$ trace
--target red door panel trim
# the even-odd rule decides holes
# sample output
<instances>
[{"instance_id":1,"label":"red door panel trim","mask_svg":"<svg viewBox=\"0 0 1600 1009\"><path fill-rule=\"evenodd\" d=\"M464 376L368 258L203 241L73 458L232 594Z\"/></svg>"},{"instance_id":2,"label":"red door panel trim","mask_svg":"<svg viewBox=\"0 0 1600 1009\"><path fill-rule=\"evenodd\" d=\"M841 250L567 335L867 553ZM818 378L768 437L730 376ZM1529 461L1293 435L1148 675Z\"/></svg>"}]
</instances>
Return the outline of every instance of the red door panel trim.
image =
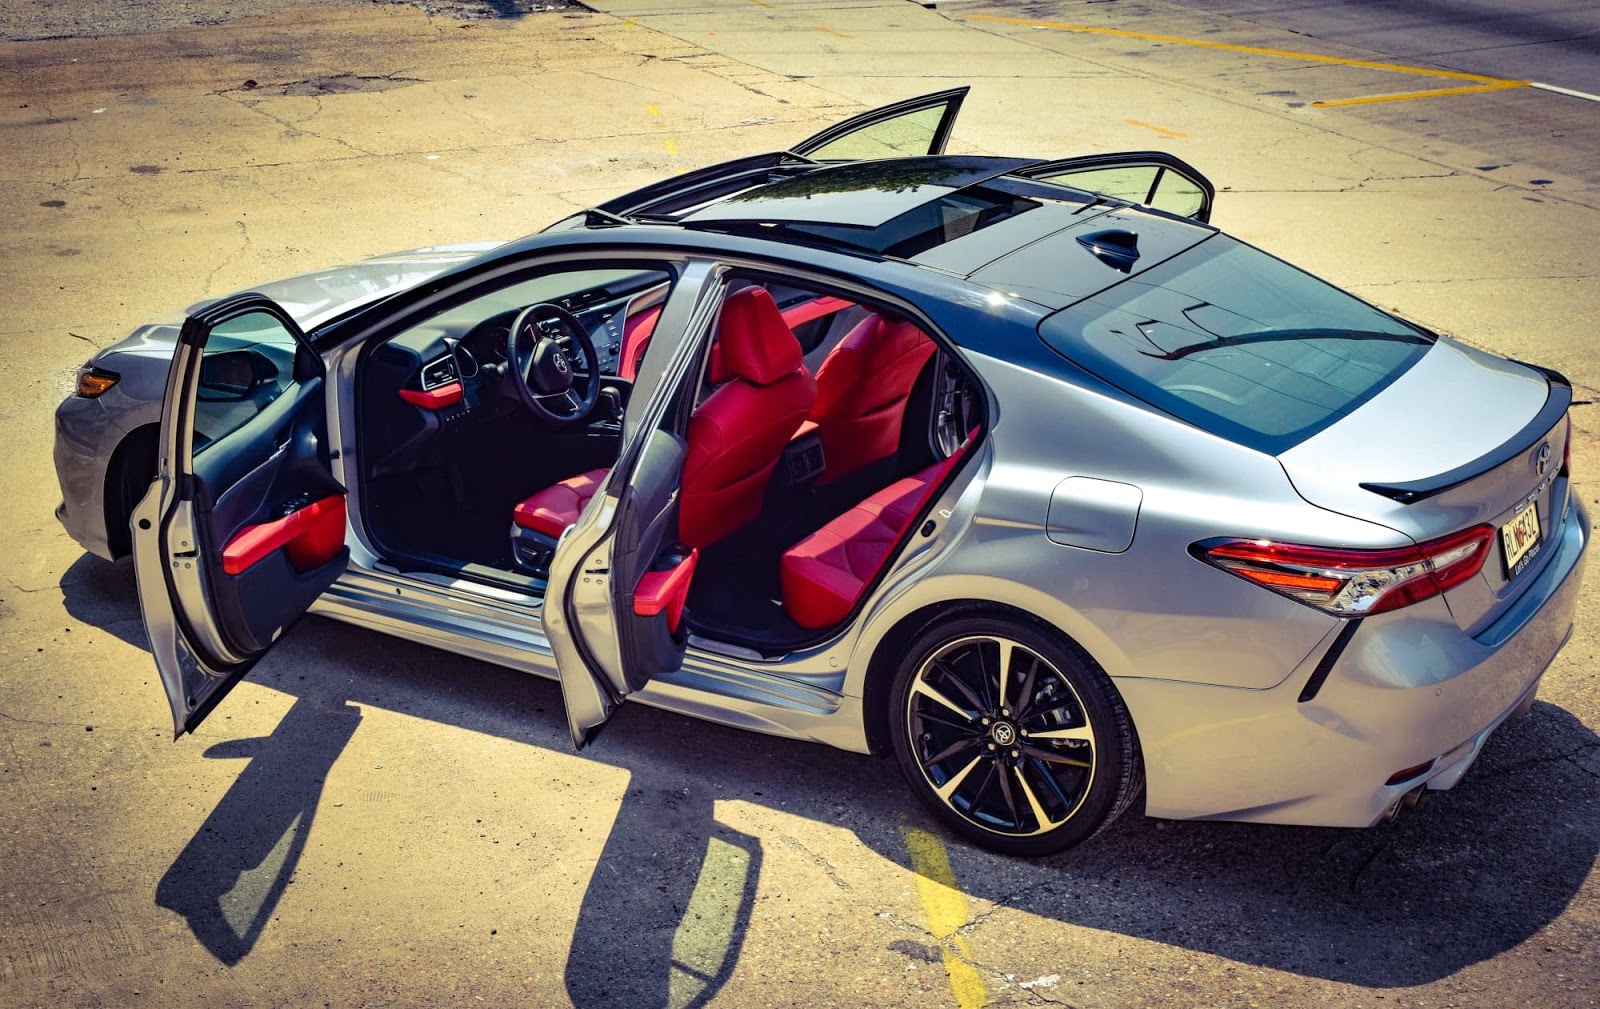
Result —
<instances>
[{"instance_id":1,"label":"red door panel trim","mask_svg":"<svg viewBox=\"0 0 1600 1009\"><path fill-rule=\"evenodd\" d=\"M428 390L399 389L399 394L402 399L411 404L426 409L435 410L458 403L463 397L463 385L458 381L435 387Z\"/></svg>"},{"instance_id":2,"label":"red door panel trim","mask_svg":"<svg viewBox=\"0 0 1600 1009\"><path fill-rule=\"evenodd\" d=\"M644 354L653 331L662 311L662 306L654 306L629 317L624 324L624 332L619 360L619 378L632 380L636 377L638 365Z\"/></svg>"},{"instance_id":3,"label":"red door panel trim","mask_svg":"<svg viewBox=\"0 0 1600 1009\"><path fill-rule=\"evenodd\" d=\"M308 571L334 558L344 546L346 522L346 499L342 494L321 499L274 521L243 527L223 549L223 569L226 574L239 575L280 548L287 548L288 557L296 571Z\"/></svg>"},{"instance_id":4,"label":"red door panel trim","mask_svg":"<svg viewBox=\"0 0 1600 1009\"><path fill-rule=\"evenodd\" d=\"M675 633L679 625L698 558L698 549L691 549L688 555L670 570L648 571L641 577L635 592L633 607L635 615L643 617L655 616L663 612L667 613L669 629Z\"/></svg>"},{"instance_id":5,"label":"red door panel trim","mask_svg":"<svg viewBox=\"0 0 1600 1009\"><path fill-rule=\"evenodd\" d=\"M805 323L821 317L854 306L853 302L830 296L821 296L787 309L782 312L784 320L792 329Z\"/></svg>"}]
</instances>

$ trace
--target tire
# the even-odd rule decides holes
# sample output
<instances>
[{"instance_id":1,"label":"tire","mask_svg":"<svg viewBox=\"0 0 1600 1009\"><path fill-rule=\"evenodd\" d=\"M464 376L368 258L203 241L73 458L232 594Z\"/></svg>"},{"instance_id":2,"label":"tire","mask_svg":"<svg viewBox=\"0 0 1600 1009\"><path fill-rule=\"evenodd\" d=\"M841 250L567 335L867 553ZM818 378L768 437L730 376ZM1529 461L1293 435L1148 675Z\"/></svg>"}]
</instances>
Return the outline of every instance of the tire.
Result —
<instances>
[{"instance_id":1,"label":"tire","mask_svg":"<svg viewBox=\"0 0 1600 1009\"><path fill-rule=\"evenodd\" d=\"M107 546L113 558L118 559L130 554L132 548L129 521L134 508L144 496L156 474L159 433L158 425L146 425L131 432L117 447L108 466L103 493Z\"/></svg>"},{"instance_id":2,"label":"tire","mask_svg":"<svg viewBox=\"0 0 1600 1009\"><path fill-rule=\"evenodd\" d=\"M1105 672L1081 649L1032 623L981 615L931 626L915 637L898 669L891 690L890 730L894 752L913 791L945 824L979 846L1010 855L1041 856L1060 852L1091 838L1122 814L1142 791L1143 773L1137 741L1127 709ZM1004 703L1000 693L1001 655L1006 655Z\"/></svg>"}]
</instances>

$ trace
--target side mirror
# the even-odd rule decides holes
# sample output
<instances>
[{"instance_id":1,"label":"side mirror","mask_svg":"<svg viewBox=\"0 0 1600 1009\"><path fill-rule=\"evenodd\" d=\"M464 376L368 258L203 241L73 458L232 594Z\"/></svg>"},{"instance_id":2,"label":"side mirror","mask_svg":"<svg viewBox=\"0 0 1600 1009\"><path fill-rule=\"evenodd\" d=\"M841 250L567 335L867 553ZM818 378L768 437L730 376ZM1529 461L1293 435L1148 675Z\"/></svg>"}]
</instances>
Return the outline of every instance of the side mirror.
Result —
<instances>
[{"instance_id":1,"label":"side mirror","mask_svg":"<svg viewBox=\"0 0 1600 1009\"><path fill-rule=\"evenodd\" d=\"M197 399L208 402L230 402L250 399L263 385L276 382L279 375L277 366L267 357L254 349L241 349L208 356L202 361Z\"/></svg>"}]
</instances>

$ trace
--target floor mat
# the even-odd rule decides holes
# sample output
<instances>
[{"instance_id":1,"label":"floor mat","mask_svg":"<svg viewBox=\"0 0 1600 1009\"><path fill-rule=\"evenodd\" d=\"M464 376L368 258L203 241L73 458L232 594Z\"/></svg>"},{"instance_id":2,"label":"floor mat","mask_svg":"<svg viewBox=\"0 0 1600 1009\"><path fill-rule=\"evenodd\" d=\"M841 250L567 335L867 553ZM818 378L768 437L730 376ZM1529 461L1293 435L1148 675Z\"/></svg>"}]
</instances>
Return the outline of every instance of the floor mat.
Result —
<instances>
[{"instance_id":1,"label":"floor mat","mask_svg":"<svg viewBox=\"0 0 1600 1009\"><path fill-rule=\"evenodd\" d=\"M786 532L760 522L702 550L687 605L689 624L703 635L762 650L814 636L789 620L782 608L778 560L790 544Z\"/></svg>"}]
</instances>

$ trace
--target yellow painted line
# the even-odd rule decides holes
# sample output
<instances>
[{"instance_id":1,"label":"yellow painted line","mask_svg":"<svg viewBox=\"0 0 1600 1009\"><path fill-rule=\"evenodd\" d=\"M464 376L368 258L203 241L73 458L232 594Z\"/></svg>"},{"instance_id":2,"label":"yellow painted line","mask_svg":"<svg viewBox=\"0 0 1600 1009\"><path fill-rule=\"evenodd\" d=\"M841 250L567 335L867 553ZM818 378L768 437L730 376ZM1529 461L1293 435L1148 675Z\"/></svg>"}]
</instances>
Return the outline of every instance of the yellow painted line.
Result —
<instances>
[{"instance_id":1,"label":"yellow painted line","mask_svg":"<svg viewBox=\"0 0 1600 1009\"><path fill-rule=\"evenodd\" d=\"M664 147L669 156L676 156L679 152L679 147L678 142L674 139L669 137L664 140Z\"/></svg>"},{"instance_id":2,"label":"yellow painted line","mask_svg":"<svg viewBox=\"0 0 1600 1009\"><path fill-rule=\"evenodd\" d=\"M624 27L630 29L635 28L638 26L636 21L632 18L624 18L623 23Z\"/></svg>"},{"instance_id":3,"label":"yellow painted line","mask_svg":"<svg viewBox=\"0 0 1600 1009\"><path fill-rule=\"evenodd\" d=\"M813 30L829 34L842 39L852 39L853 36L822 25L815 25Z\"/></svg>"},{"instance_id":4,"label":"yellow painted line","mask_svg":"<svg viewBox=\"0 0 1600 1009\"><path fill-rule=\"evenodd\" d=\"M1371 96L1347 99L1310 102L1312 107L1323 108L1349 106L1464 94L1529 87L1531 82L1506 80L1485 84L1433 90Z\"/></svg>"},{"instance_id":5,"label":"yellow painted line","mask_svg":"<svg viewBox=\"0 0 1600 1009\"><path fill-rule=\"evenodd\" d=\"M1172 130L1139 120L1133 119L1124 119L1125 123L1148 129L1166 136L1178 138L1187 138L1187 133Z\"/></svg>"},{"instance_id":6,"label":"yellow painted line","mask_svg":"<svg viewBox=\"0 0 1600 1009\"><path fill-rule=\"evenodd\" d=\"M930 931L940 943L943 960L957 1004L962 1009L980 1009L989 997L981 975L971 963L965 937L956 933L967 921L966 899L955 880L944 845L938 836L917 828L903 828L902 832L916 876L916 883Z\"/></svg>"},{"instance_id":7,"label":"yellow painted line","mask_svg":"<svg viewBox=\"0 0 1600 1009\"><path fill-rule=\"evenodd\" d=\"M750 0L750 2L763 8L769 9L773 9L773 4L764 0Z\"/></svg>"},{"instance_id":8,"label":"yellow painted line","mask_svg":"<svg viewBox=\"0 0 1600 1009\"><path fill-rule=\"evenodd\" d=\"M1108 28L971 13L967 18L1042 28L1104 35L1312 62L1470 81L1504 83L1503 79L1470 73L1354 59L1153 34Z\"/></svg>"},{"instance_id":9,"label":"yellow painted line","mask_svg":"<svg viewBox=\"0 0 1600 1009\"><path fill-rule=\"evenodd\" d=\"M647 103L645 107L648 115L653 118L659 118L661 115L661 109L659 105L654 103Z\"/></svg>"}]
</instances>

